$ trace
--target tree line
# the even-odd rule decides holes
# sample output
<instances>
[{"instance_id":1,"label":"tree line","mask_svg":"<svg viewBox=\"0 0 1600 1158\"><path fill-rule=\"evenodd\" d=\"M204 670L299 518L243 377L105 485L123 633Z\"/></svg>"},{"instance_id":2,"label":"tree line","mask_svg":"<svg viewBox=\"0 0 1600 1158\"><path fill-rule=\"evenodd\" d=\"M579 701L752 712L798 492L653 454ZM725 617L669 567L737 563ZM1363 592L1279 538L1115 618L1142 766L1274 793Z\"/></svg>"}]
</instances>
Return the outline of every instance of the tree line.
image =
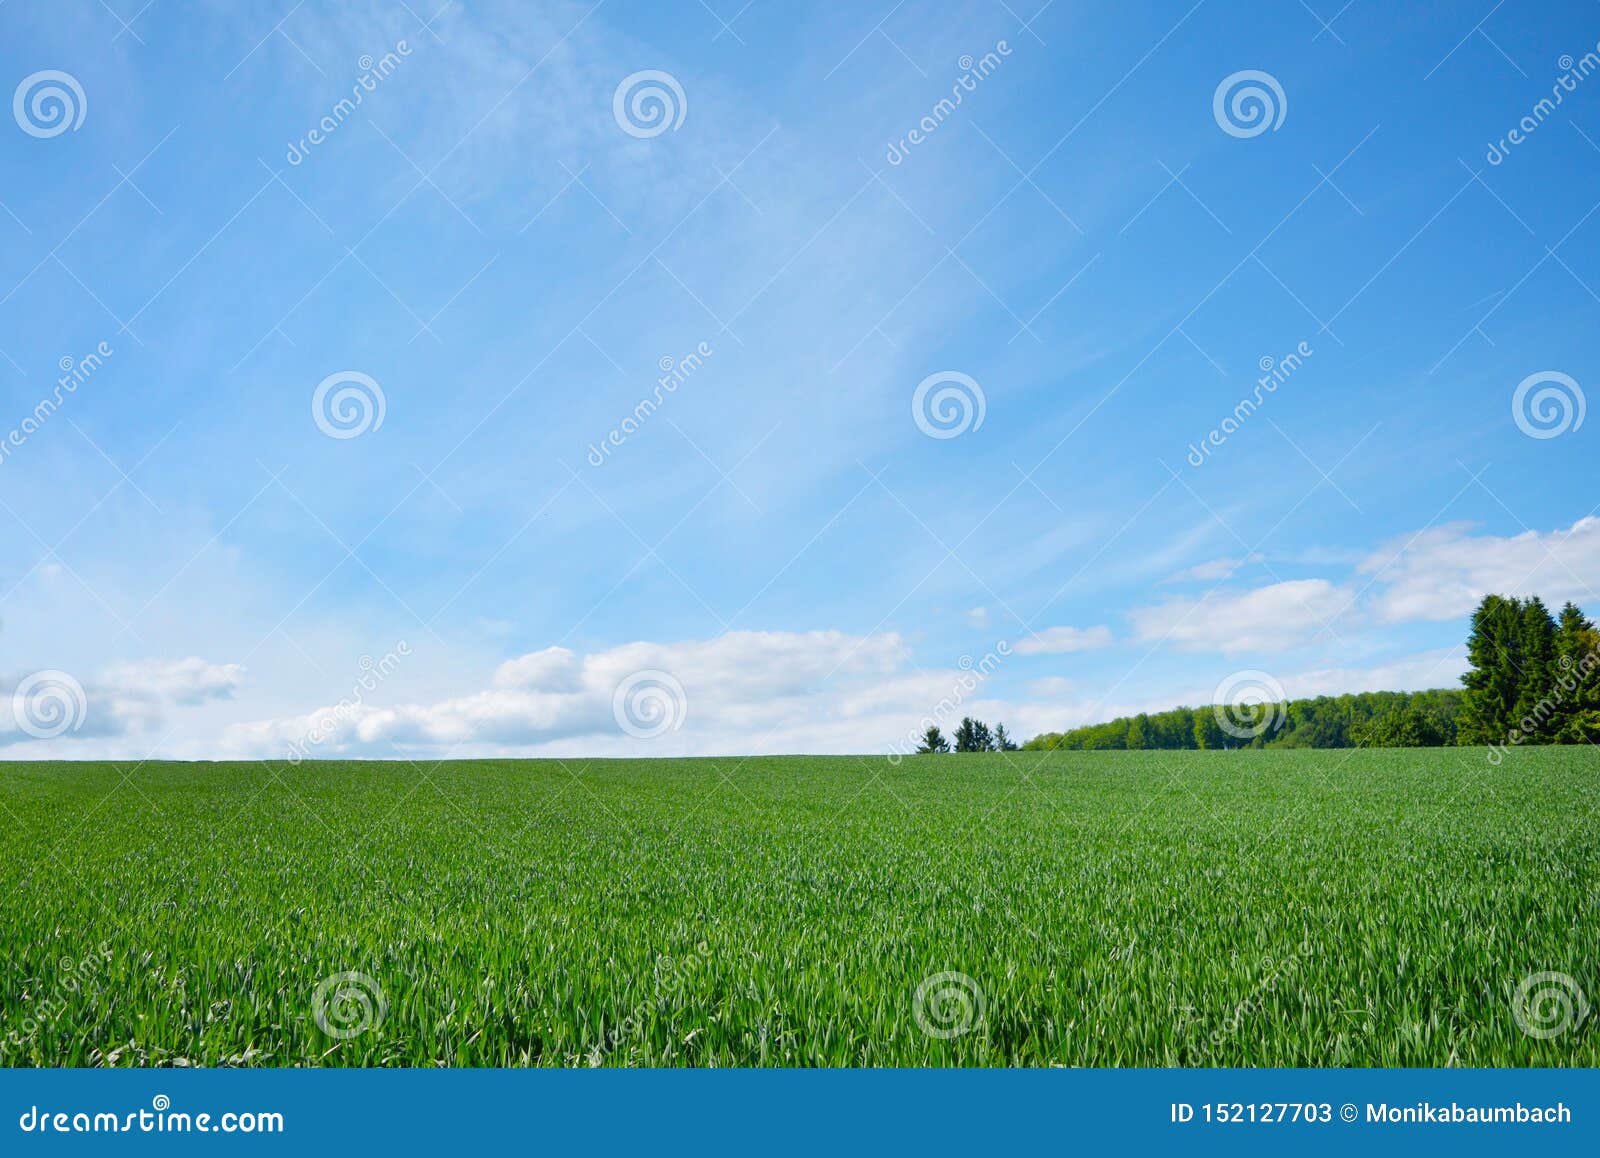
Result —
<instances>
[{"instance_id":1,"label":"tree line","mask_svg":"<svg viewBox=\"0 0 1600 1158\"><path fill-rule=\"evenodd\" d=\"M1262 728L1258 735L1241 737L1226 732L1215 707L1182 707L1158 713L1145 713L1057 733L1043 733L1024 744L1024 750L1139 750L1143 749L1202 750L1233 748L1345 748L1360 746L1435 746L1456 743L1456 720L1462 694L1451 689L1416 692L1371 692L1297 699L1274 705L1258 706Z\"/></svg>"},{"instance_id":2,"label":"tree line","mask_svg":"<svg viewBox=\"0 0 1600 1158\"><path fill-rule=\"evenodd\" d=\"M1003 723L998 724L991 730L987 724L971 717L963 717L953 735L953 740L947 740L937 725L929 725L916 751L919 754L942 754L954 751L960 753L997 751L1006 752L1019 750L1019 746L1011 739Z\"/></svg>"},{"instance_id":3,"label":"tree line","mask_svg":"<svg viewBox=\"0 0 1600 1158\"><path fill-rule=\"evenodd\" d=\"M1260 734L1239 737L1225 730L1220 710L1210 706L1141 714L1036 737L1022 746L1027 750L1128 750L1151 749L1414 747L1485 744L1503 750L1506 745L1600 743L1600 633L1578 606L1569 601L1556 617L1538 596L1522 599L1489 594L1475 610L1467 643L1468 672L1462 677L1463 688L1411 692L1370 692L1299 699L1254 707Z\"/></svg>"}]
</instances>

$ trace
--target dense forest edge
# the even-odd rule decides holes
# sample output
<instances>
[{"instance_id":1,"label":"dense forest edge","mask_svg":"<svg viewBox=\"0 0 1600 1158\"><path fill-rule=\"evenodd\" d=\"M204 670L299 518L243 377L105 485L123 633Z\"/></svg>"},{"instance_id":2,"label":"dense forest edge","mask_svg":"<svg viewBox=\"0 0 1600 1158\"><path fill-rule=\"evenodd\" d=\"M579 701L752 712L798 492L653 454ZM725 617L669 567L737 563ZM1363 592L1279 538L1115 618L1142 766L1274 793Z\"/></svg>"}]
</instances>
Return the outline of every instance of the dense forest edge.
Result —
<instances>
[{"instance_id":1,"label":"dense forest edge","mask_svg":"<svg viewBox=\"0 0 1600 1158\"><path fill-rule=\"evenodd\" d=\"M1469 670L1462 676L1462 688L1406 692L1379 691L1261 703L1181 707L1036 736L1023 745L1024 750L1092 750L1487 746L1494 760L1510 747L1532 744L1600 743L1600 631L1571 601L1555 617L1540 597L1518 598L1489 594L1475 609L1466 645Z\"/></svg>"}]
</instances>

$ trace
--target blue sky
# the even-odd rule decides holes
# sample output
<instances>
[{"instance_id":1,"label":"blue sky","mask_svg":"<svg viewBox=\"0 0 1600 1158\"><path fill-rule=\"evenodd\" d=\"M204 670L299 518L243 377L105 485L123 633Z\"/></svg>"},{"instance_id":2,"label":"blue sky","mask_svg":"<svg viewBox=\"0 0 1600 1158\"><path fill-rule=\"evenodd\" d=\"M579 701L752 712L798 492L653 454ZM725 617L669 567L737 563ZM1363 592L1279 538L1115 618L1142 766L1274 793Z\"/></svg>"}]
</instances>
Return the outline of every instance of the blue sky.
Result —
<instances>
[{"instance_id":1,"label":"blue sky","mask_svg":"<svg viewBox=\"0 0 1600 1158\"><path fill-rule=\"evenodd\" d=\"M697 4L155 4L10 1L0 7L0 73L18 96L0 134L0 526L0 679L14 710L0 728L5 757L568 754L886 751L951 697L1019 734L1209 697L1236 672L1291 694L1454 683L1467 610L1484 590L1535 591L1600 610L1600 535L1592 483L1597 420L1577 422L1600 348L1600 86L1595 5L1072 3ZM929 437L912 413L919 382L948 373L972 411L954 437ZM375 409L350 411L358 434L312 412L319 383L347 374ZM1271 126L1229 113L1227 78L1249 70L1270 76ZM615 100L627 77L667 74L668 124ZM660 697L624 703L636 675ZM695 354L673 390L656 380ZM1256 380L1294 354L1272 390Z\"/></svg>"}]
</instances>

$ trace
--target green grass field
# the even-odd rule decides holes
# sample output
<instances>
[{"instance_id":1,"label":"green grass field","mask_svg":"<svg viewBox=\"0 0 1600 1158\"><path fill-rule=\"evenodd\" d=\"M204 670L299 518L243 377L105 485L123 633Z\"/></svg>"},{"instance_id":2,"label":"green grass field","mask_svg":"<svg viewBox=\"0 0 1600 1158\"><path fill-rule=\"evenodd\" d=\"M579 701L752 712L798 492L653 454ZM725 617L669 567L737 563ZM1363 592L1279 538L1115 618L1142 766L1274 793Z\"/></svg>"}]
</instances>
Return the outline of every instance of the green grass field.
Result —
<instances>
[{"instance_id":1,"label":"green grass field","mask_svg":"<svg viewBox=\"0 0 1600 1158\"><path fill-rule=\"evenodd\" d=\"M1525 977L1555 972L1600 1001L1600 757L1589 747L1516 750L1496 769L1477 750L1033 753L885 760L854 757L550 762L0 765L0 1064L268 1065L1600 1065L1600 1013L1545 1038L1520 1030L1512 1006ZM1561 978L1532 987L1572 999L1574 1018L1584 1003ZM1548 1004L1531 1010L1540 1027L1570 1019Z\"/></svg>"}]
</instances>

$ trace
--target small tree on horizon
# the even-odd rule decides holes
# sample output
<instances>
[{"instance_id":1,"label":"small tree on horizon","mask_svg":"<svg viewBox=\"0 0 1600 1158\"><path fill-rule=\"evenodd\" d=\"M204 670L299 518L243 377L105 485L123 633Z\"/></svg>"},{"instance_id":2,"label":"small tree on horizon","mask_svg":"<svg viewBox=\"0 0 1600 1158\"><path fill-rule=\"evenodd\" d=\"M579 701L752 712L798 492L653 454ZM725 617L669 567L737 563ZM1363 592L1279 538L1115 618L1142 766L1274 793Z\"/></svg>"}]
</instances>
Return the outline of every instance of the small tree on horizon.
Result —
<instances>
[{"instance_id":1,"label":"small tree on horizon","mask_svg":"<svg viewBox=\"0 0 1600 1158\"><path fill-rule=\"evenodd\" d=\"M954 751L958 753L969 753L983 750L987 746L980 747L978 741L978 722L971 717L963 717L954 734Z\"/></svg>"},{"instance_id":2,"label":"small tree on horizon","mask_svg":"<svg viewBox=\"0 0 1600 1158\"><path fill-rule=\"evenodd\" d=\"M993 736L989 727L984 721L974 719L973 724L973 745L972 751L983 752L993 750L994 746Z\"/></svg>"},{"instance_id":3,"label":"small tree on horizon","mask_svg":"<svg viewBox=\"0 0 1600 1158\"><path fill-rule=\"evenodd\" d=\"M994 750L1002 752L1016 751L1020 748L1010 737L1003 723L996 725L992 740Z\"/></svg>"},{"instance_id":4,"label":"small tree on horizon","mask_svg":"<svg viewBox=\"0 0 1600 1158\"><path fill-rule=\"evenodd\" d=\"M926 731L917 750L917 754L949 753L950 745L937 725L930 725Z\"/></svg>"}]
</instances>

